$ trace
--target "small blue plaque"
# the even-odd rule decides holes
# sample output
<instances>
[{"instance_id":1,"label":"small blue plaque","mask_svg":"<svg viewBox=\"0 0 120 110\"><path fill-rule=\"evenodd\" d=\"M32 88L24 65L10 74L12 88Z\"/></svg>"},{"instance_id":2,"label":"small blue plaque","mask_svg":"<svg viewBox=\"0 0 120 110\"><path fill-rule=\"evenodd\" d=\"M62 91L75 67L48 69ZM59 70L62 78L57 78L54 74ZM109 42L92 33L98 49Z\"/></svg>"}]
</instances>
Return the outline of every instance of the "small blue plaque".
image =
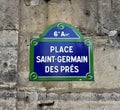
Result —
<instances>
[{"instance_id":1,"label":"small blue plaque","mask_svg":"<svg viewBox=\"0 0 120 110\"><path fill-rule=\"evenodd\" d=\"M47 28L44 33L40 35L40 37L41 38L31 39L30 48L30 80L33 81L83 81L92 81L94 80L93 61L93 45L91 39L84 39L83 37L77 29L69 24L63 23L56 23Z\"/></svg>"}]
</instances>

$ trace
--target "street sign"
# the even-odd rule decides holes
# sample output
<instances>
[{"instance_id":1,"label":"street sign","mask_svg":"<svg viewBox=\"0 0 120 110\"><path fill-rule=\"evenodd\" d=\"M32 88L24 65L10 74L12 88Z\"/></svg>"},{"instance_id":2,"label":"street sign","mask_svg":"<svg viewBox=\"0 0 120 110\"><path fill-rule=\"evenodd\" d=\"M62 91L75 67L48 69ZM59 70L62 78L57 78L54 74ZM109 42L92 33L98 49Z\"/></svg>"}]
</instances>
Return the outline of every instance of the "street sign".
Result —
<instances>
[{"instance_id":1,"label":"street sign","mask_svg":"<svg viewBox=\"0 0 120 110\"><path fill-rule=\"evenodd\" d=\"M33 81L93 81L94 79L93 60L93 45L91 39L85 39L81 34L76 28L69 24L63 23L57 23L50 26L45 30L43 34L41 34L39 38L35 38L31 39L30 44L30 80Z\"/></svg>"}]
</instances>

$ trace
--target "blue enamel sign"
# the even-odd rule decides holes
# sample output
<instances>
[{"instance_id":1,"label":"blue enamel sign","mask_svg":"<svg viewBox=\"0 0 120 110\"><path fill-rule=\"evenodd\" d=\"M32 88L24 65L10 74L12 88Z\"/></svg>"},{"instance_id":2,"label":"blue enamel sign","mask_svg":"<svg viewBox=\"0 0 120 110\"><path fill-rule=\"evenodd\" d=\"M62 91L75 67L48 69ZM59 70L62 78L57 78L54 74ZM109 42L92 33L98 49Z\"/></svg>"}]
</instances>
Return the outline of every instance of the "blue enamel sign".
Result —
<instances>
[{"instance_id":1,"label":"blue enamel sign","mask_svg":"<svg viewBox=\"0 0 120 110\"><path fill-rule=\"evenodd\" d=\"M30 80L33 81L71 81L69 80L78 81L92 81L94 80L93 61L93 47L91 39L84 39L83 37L77 29L69 24L63 23L56 23L47 28L44 33L40 35L40 38L32 39L31 38L30 51Z\"/></svg>"}]
</instances>

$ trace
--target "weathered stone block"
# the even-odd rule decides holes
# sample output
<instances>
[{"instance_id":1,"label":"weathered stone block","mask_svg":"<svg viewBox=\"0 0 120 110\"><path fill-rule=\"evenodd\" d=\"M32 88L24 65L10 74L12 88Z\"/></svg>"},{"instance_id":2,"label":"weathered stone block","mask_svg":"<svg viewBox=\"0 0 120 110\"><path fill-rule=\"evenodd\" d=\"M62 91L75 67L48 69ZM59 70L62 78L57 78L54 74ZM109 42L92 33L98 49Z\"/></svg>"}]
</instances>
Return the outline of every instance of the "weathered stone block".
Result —
<instances>
[{"instance_id":1,"label":"weathered stone block","mask_svg":"<svg viewBox=\"0 0 120 110\"><path fill-rule=\"evenodd\" d=\"M16 91L15 90L9 91L11 90L4 90L0 92L0 99L8 100L13 99L17 100L16 99Z\"/></svg>"},{"instance_id":2,"label":"weathered stone block","mask_svg":"<svg viewBox=\"0 0 120 110\"><path fill-rule=\"evenodd\" d=\"M0 100L0 110L16 110L16 99L11 99L9 100Z\"/></svg>"},{"instance_id":3,"label":"weathered stone block","mask_svg":"<svg viewBox=\"0 0 120 110\"><path fill-rule=\"evenodd\" d=\"M0 0L0 30L8 29L6 30L11 29L18 29L18 24L19 26L18 21L19 18L18 17L19 0L11 0L13 1L5 0Z\"/></svg>"},{"instance_id":4,"label":"weathered stone block","mask_svg":"<svg viewBox=\"0 0 120 110\"><path fill-rule=\"evenodd\" d=\"M80 110L78 109L83 110L102 110L100 109L109 110L114 110L112 109L117 110L119 110L120 108L119 106L120 102L119 101L117 102L112 102L108 101L104 102L98 101L100 102L88 101L67 101L59 100L58 102L57 100L54 106L55 107L45 107L47 108L42 110L50 110L48 109L53 110Z\"/></svg>"},{"instance_id":5,"label":"weathered stone block","mask_svg":"<svg viewBox=\"0 0 120 110\"><path fill-rule=\"evenodd\" d=\"M50 81L48 82L46 81L42 82L36 81L38 82L34 81L29 81L29 72L27 71L22 71L24 72L19 72L18 75L18 81L19 89L22 90L26 89L27 90L32 90L30 89L36 90L37 88L37 90L42 92L49 91L63 92L67 91L65 92L69 91L69 83L67 82L54 82Z\"/></svg>"},{"instance_id":6,"label":"weathered stone block","mask_svg":"<svg viewBox=\"0 0 120 110\"><path fill-rule=\"evenodd\" d=\"M97 83L93 86L96 86L96 88L104 88L108 89L119 88L120 86L119 82L120 83L119 79L120 75L119 73L120 71L120 61L119 63L120 55L120 50L116 48L104 47L104 46L100 48L98 48L96 47L94 52L95 58L94 56L95 62L94 60L95 72L95 83L97 80Z\"/></svg>"},{"instance_id":7,"label":"weathered stone block","mask_svg":"<svg viewBox=\"0 0 120 110\"><path fill-rule=\"evenodd\" d=\"M120 94L116 92L107 92L101 93L103 92L99 93L101 92L94 93L96 92L92 93L94 92L89 92L73 93L57 93L51 92L49 93L45 92L47 93L43 92L45 93L40 92L42 93L39 92L37 96L38 96L38 101L42 102L42 101L46 102L45 101L47 102L48 100L51 101L61 100L68 101L68 100L71 101L69 100L74 101L120 101ZM24 93L24 94L28 93L28 97L31 93L31 97L33 93L34 92L32 92L28 91L30 92L19 92L20 94L18 94L18 98L19 96L21 97L21 93L23 94ZM22 95L23 100L24 99L25 95L24 96L24 98Z\"/></svg>"},{"instance_id":8,"label":"weathered stone block","mask_svg":"<svg viewBox=\"0 0 120 110\"><path fill-rule=\"evenodd\" d=\"M17 47L18 45L18 31L13 31L15 30L11 31L13 30L2 30L4 31L0 31L0 47Z\"/></svg>"},{"instance_id":9,"label":"weathered stone block","mask_svg":"<svg viewBox=\"0 0 120 110\"><path fill-rule=\"evenodd\" d=\"M106 109L104 110L114 109L118 110L120 107L119 108L120 98L120 94L116 92L108 93L110 92L100 93L85 92L77 93L57 93L51 92L49 93L42 92L38 93L38 102L36 103L31 103L28 101L27 103L24 99L25 95L22 95L22 97L21 97L21 93L17 95L22 98L17 102L18 104L18 108L21 110L23 108L28 110L29 109L34 109L51 110L78 110L78 108L81 108L83 110L101 110L101 107L102 108ZM31 96L29 97L34 97L34 93L36 92L30 91L32 92L25 91L24 93L23 91L22 94L28 93L28 97ZM23 100L21 99L23 98ZM35 98L31 98L33 99ZM100 109L98 109L99 107ZM36 98L36 95L35 96Z\"/></svg>"},{"instance_id":10,"label":"weathered stone block","mask_svg":"<svg viewBox=\"0 0 120 110\"><path fill-rule=\"evenodd\" d=\"M120 27L118 26L120 23L118 19L120 18L120 17L118 13L115 11L117 10L115 9L120 10L120 8L115 8L118 7L119 7L120 3L119 0L117 0L117 3L115 0L115 2L111 0L99 0L97 4L98 4L98 33L101 35L105 34L104 30L107 29L108 30L117 29ZM114 9L115 4L116 6Z\"/></svg>"},{"instance_id":11,"label":"weathered stone block","mask_svg":"<svg viewBox=\"0 0 120 110\"><path fill-rule=\"evenodd\" d=\"M37 103L38 99L38 93L35 91L31 91L33 92L25 92L25 97L27 98L29 99L27 99L29 103Z\"/></svg>"},{"instance_id":12,"label":"weathered stone block","mask_svg":"<svg viewBox=\"0 0 120 110\"><path fill-rule=\"evenodd\" d=\"M17 47L1 47L0 50L0 83L4 84L5 83L12 82L16 82L17 78L16 75L17 77Z\"/></svg>"},{"instance_id":13,"label":"weathered stone block","mask_svg":"<svg viewBox=\"0 0 120 110\"><path fill-rule=\"evenodd\" d=\"M17 109L15 110L39 110L39 109L36 104L26 103L25 103L22 101L18 102L17 103ZM41 109L40 108L40 110L41 110Z\"/></svg>"},{"instance_id":14,"label":"weathered stone block","mask_svg":"<svg viewBox=\"0 0 120 110\"><path fill-rule=\"evenodd\" d=\"M48 13L47 11L48 17L48 25L50 25L57 22L63 22L72 23L72 15L71 17L72 13L72 8L70 2L67 0L63 0L59 1L55 0L56 1L52 0L48 3L48 8L47 6L48 10L47 9Z\"/></svg>"},{"instance_id":15,"label":"weathered stone block","mask_svg":"<svg viewBox=\"0 0 120 110\"><path fill-rule=\"evenodd\" d=\"M4 91L0 91L0 110L16 110L16 90L2 90Z\"/></svg>"},{"instance_id":16,"label":"weathered stone block","mask_svg":"<svg viewBox=\"0 0 120 110\"><path fill-rule=\"evenodd\" d=\"M98 5L96 0L71 0L71 4L72 12L71 16L72 18L72 24L80 28L83 28L88 30L89 31L95 32L94 31L96 30L97 16L97 10L98 12L97 8L97 4ZM70 13L70 11L67 12Z\"/></svg>"},{"instance_id":17,"label":"weathered stone block","mask_svg":"<svg viewBox=\"0 0 120 110\"><path fill-rule=\"evenodd\" d=\"M26 6L24 0L21 0L21 4L20 11L21 9L20 16L21 14L20 28L21 26L20 31L24 32L37 33L43 32L46 26L47 19L46 16L46 10L47 12L46 4L44 0L40 0L39 5L35 6L37 5L33 6ZM31 0L27 0L25 1L29 1Z\"/></svg>"},{"instance_id":18,"label":"weathered stone block","mask_svg":"<svg viewBox=\"0 0 120 110\"><path fill-rule=\"evenodd\" d=\"M113 0L111 3L112 13L111 17L111 21L114 23L114 27L112 28L119 29L120 29L120 19L119 21L120 17L120 0Z\"/></svg>"}]
</instances>

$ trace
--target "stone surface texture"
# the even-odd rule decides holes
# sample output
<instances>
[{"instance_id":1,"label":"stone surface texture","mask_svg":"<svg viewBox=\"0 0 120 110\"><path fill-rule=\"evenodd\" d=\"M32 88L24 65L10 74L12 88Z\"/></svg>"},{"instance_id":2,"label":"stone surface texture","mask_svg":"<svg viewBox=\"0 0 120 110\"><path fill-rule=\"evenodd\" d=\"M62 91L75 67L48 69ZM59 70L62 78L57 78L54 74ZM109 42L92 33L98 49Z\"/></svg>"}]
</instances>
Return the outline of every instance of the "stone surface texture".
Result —
<instances>
[{"instance_id":1,"label":"stone surface texture","mask_svg":"<svg viewBox=\"0 0 120 110\"><path fill-rule=\"evenodd\" d=\"M120 33L119 35L120 27L120 0L0 0L0 110L120 110L120 46ZM29 61L30 39L33 38L38 38L40 34L44 31L46 27L57 22L65 22L71 24L80 30L80 31L86 38L89 37L93 39L94 47L94 71L95 81L88 82L86 81L72 81L40 82L33 82L29 81Z\"/></svg>"}]
</instances>

